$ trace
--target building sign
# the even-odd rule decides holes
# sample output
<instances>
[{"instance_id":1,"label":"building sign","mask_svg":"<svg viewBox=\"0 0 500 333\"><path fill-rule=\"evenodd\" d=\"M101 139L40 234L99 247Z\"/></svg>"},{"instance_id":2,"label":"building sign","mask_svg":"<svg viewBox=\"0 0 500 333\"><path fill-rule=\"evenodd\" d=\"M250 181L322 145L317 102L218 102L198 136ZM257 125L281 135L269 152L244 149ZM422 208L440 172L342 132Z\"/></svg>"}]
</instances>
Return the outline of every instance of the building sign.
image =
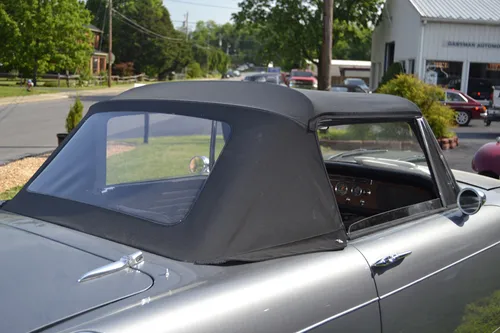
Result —
<instances>
[{"instance_id":1,"label":"building sign","mask_svg":"<svg viewBox=\"0 0 500 333\"><path fill-rule=\"evenodd\" d=\"M500 71L500 64L498 63L491 63L487 64L487 71Z\"/></svg>"},{"instance_id":2,"label":"building sign","mask_svg":"<svg viewBox=\"0 0 500 333\"><path fill-rule=\"evenodd\" d=\"M445 46L452 47L456 47L477 48L496 49L500 49L500 43L494 43L476 42L456 41L445 41Z\"/></svg>"}]
</instances>

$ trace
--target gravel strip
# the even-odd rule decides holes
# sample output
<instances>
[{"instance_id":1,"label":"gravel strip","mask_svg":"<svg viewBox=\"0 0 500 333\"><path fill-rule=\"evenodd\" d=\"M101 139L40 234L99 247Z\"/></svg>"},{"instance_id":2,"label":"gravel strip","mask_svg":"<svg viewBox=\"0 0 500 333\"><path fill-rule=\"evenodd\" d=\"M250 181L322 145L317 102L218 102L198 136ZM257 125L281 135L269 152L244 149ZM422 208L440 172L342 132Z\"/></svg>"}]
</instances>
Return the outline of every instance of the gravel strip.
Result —
<instances>
[{"instance_id":1,"label":"gravel strip","mask_svg":"<svg viewBox=\"0 0 500 333\"><path fill-rule=\"evenodd\" d=\"M46 153L41 155L30 157L26 157L0 166L0 193L4 192L12 188L19 186L24 185L40 167L51 153ZM133 150L135 147L131 145L116 143L110 143L107 148L107 157Z\"/></svg>"}]
</instances>

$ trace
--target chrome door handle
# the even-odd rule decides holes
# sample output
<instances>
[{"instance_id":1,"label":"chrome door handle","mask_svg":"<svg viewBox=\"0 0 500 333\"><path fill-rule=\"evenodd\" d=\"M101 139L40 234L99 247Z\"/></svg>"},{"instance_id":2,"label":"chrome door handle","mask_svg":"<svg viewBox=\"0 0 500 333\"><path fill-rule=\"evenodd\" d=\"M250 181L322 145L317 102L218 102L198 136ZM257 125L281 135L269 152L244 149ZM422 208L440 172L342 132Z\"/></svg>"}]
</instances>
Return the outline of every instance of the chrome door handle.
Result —
<instances>
[{"instance_id":1,"label":"chrome door handle","mask_svg":"<svg viewBox=\"0 0 500 333\"><path fill-rule=\"evenodd\" d=\"M396 263L411 255L412 251L408 251L398 254L396 254L380 259L370 266L373 268L385 267Z\"/></svg>"}]
</instances>

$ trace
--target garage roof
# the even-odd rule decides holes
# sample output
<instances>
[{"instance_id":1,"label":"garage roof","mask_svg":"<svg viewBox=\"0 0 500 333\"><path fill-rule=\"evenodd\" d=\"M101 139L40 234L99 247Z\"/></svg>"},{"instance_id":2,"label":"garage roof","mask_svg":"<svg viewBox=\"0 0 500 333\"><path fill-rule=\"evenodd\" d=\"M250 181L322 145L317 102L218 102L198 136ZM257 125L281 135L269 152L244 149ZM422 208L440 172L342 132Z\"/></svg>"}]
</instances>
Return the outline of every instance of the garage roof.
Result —
<instances>
[{"instance_id":1,"label":"garage roof","mask_svg":"<svg viewBox=\"0 0 500 333\"><path fill-rule=\"evenodd\" d=\"M413 0L409 0L422 17L442 21L463 21L489 23L500 23L500 0Z\"/></svg>"}]
</instances>

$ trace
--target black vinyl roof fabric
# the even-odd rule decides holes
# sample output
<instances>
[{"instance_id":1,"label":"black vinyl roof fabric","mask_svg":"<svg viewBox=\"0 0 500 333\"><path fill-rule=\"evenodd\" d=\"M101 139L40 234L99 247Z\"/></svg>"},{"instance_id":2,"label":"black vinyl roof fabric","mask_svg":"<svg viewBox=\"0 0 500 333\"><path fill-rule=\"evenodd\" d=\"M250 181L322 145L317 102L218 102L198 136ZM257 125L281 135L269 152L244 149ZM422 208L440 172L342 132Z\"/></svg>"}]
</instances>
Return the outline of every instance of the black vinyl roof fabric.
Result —
<instances>
[{"instance_id":1,"label":"black vinyl roof fabric","mask_svg":"<svg viewBox=\"0 0 500 333\"><path fill-rule=\"evenodd\" d=\"M360 94L300 89L294 89L277 85L267 85L260 83L244 81L195 81L171 82L148 85L129 90L117 96L112 100L131 100L152 99L212 103L240 106L259 109L292 119L306 127L310 120L323 115L369 117L392 117L396 116L417 117L423 115L418 107L413 103L406 99L396 96L384 94Z\"/></svg>"},{"instance_id":2,"label":"black vinyl roof fabric","mask_svg":"<svg viewBox=\"0 0 500 333\"><path fill-rule=\"evenodd\" d=\"M401 98L376 94L334 93L327 91L303 91L262 83L225 81L195 82L191 81L148 85L128 91L110 100L94 104L77 127L55 151L20 192L1 209L54 223L177 260L206 264L214 264L235 261L257 261L319 251L340 250L346 246L346 234L325 167L315 131L307 130L310 120L325 114L342 115L350 113L370 118L376 115L390 116L396 113L412 116L421 115L415 105ZM83 202L29 191L31 183L44 175L45 169L64 170L64 178L56 172L57 183L43 188L58 187L61 192L79 195L97 193L91 200L103 200L96 189L85 191L86 183L98 188L104 184L107 135L106 130L107 118L121 112L161 113L210 119L227 123L231 128L231 135L189 213L182 223L164 226L145 219L99 207L90 201ZM75 180L82 179L81 174L90 179L80 186ZM78 152L71 148L73 139L78 145ZM83 164L80 155L85 156Z\"/></svg>"}]
</instances>

